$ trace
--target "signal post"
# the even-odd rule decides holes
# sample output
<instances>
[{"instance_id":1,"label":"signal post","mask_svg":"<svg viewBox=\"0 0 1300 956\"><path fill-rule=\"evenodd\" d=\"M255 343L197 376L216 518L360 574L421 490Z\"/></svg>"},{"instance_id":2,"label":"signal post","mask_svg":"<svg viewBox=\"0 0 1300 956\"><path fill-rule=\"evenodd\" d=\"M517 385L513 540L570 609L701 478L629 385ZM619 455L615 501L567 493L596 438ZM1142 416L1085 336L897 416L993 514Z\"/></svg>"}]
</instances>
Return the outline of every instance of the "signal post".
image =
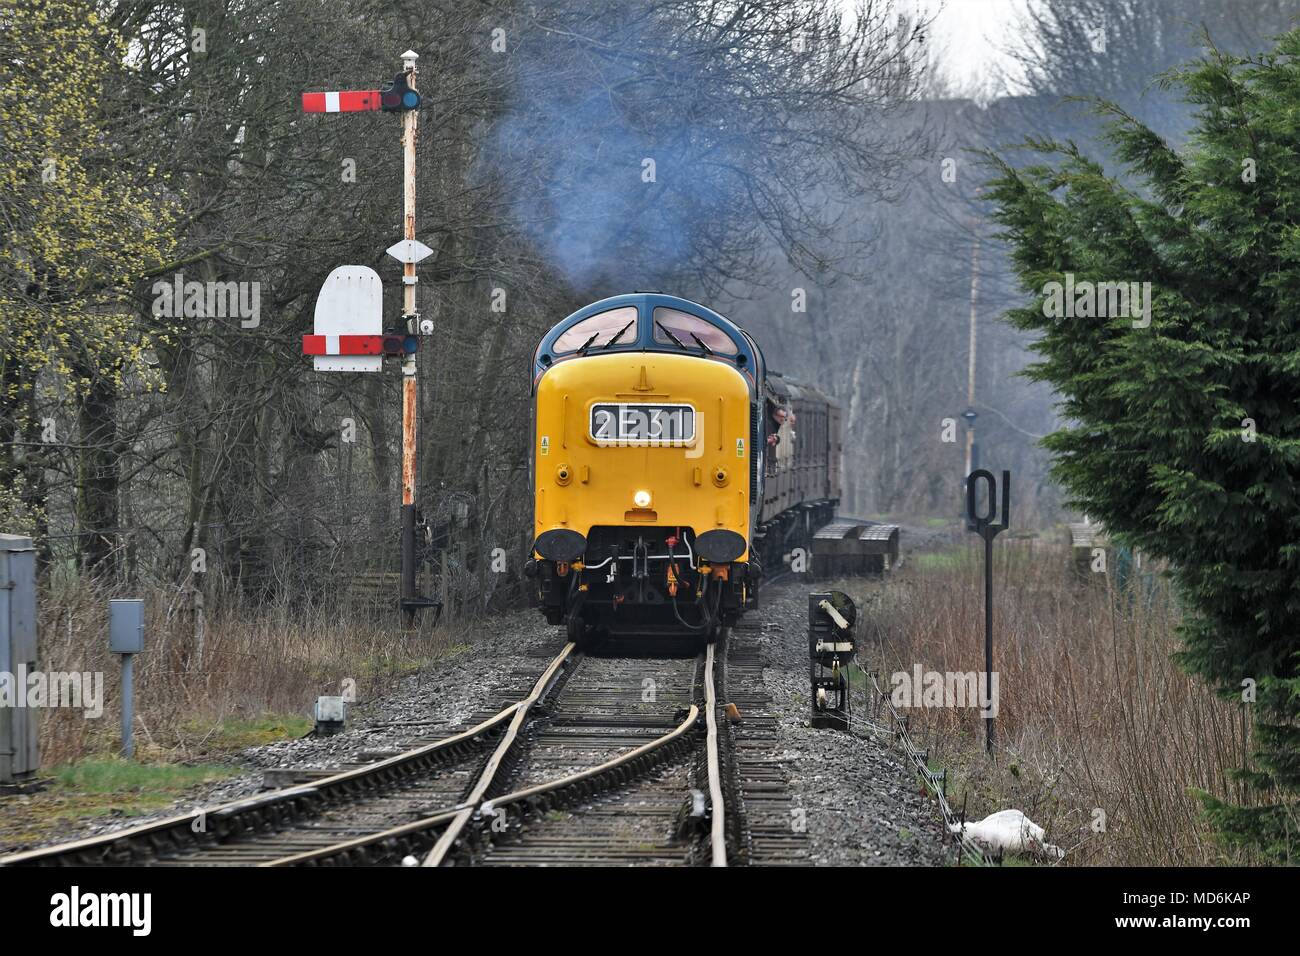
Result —
<instances>
[{"instance_id":1,"label":"signal post","mask_svg":"<svg viewBox=\"0 0 1300 956\"><path fill-rule=\"evenodd\" d=\"M416 88L418 54L410 50L402 54L403 71L380 90L342 91L302 94L303 111L323 113L383 110L402 113L403 179L403 239L386 251L403 263L402 334L382 334L382 293L377 272L362 266L345 266L334 269L317 299L315 335L304 336L304 354L313 355L316 369L322 371L380 371L383 357L399 358L402 375L402 426L400 607L406 624L411 625L419 609L439 606L437 601L418 594L416 553L418 401L417 358L419 336L432 334L432 320L420 320L416 305L417 263L433 252L416 238L416 144L420 98Z\"/></svg>"},{"instance_id":2,"label":"signal post","mask_svg":"<svg viewBox=\"0 0 1300 956\"><path fill-rule=\"evenodd\" d=\"M403 424L402 435L401 574L400 604L407 624L411 624L417 611L415 543L416 531L416 513L415 494L417 479L418 397L416 354L411 351L402 361ZM418 109L403 112L404 239L410 248L416 240L416 145ZM419 332L416 305L416 260L411 253L403 258L403 321L408 335L414 336ZM416 52L408 50L403 56L403 65L411 91L416 91Z\"/></svg>"}]
</instances>

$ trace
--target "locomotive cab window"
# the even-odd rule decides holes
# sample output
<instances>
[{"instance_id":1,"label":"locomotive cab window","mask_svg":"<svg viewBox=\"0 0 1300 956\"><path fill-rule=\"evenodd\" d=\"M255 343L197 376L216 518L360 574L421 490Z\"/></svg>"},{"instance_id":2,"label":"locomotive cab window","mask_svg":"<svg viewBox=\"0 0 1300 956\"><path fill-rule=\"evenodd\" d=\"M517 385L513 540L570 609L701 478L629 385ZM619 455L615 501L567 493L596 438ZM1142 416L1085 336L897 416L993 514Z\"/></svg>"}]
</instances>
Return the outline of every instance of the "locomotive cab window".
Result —
<instances>
[{"instance_id":1,"label":"locomotive cab window","mask_svg":"<svg viewBox=\"0 0 1300 956\"><path fill-rule=\"evenodd\" d=\"M598 351L613 346L634 344L638 338L636 307L623 307L605 311L581 320L560 335L553 344L552 351L559 354L581 350L588 352Z\"/></svg>"},{"instance_id":2,"label":"locomotive cab window","mask_svg":"<svg viewBox=\"0 0 1300 956\"><path fill-rule=\"evenodd\" d=\"M655 341L684 349L733 356L739 352L738 347L729 334L722 329L697 316L671 308L657 307L653 311Z\"/></svg>"}]
</instances>

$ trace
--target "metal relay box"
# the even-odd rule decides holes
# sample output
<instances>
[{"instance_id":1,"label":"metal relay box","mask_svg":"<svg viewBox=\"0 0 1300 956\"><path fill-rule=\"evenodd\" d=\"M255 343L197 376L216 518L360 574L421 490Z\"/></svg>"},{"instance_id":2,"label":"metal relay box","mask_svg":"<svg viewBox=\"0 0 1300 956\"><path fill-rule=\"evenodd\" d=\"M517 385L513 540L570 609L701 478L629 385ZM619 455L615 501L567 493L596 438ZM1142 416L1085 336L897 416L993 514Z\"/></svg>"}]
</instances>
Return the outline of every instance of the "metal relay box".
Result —
<instances>
[{"instance_id":1,"label":"metal relay box","mask_svg":"<svg viewBox=\"0 0 1300 956\"><path fill-rule=\"evenodd\" d=\"M0 784L20 783L34 776L40 765L38 731L39 711L26 706L27 675L37 670L37 650L35 550L29 537L0 533L0 679L6 683L10 706L0 706Z\"/></svg>"},{"instance_id":2,"label":"metal relay box","mask_svg":"<svg viewBox=\"0 0 1300 956\"><path fill-rule=\"evenodd\" d=\"M110 649L114 654L135 654L143 652L144 611L144 603L142 599L110 599L109 627Z\"/></svg>"}]
</instances>

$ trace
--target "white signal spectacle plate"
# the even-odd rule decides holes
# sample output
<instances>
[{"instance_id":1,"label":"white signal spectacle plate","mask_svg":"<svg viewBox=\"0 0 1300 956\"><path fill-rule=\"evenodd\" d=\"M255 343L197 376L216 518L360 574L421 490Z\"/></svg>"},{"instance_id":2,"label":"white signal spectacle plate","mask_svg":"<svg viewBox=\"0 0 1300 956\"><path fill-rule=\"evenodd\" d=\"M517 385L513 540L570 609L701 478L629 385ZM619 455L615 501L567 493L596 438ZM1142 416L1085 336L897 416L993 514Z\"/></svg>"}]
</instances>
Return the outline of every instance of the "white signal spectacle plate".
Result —
<instances>
[{"instance_id":1,"label":"white signal spectacle plate","mask_svg":"<svg viewBox=\"0 0 1300 956\"><path fill-rule=\"evenodd\" d=\"M433 253L432 249L418 240L411 239L400 241L386 250L387 254L404 263L417 263Z\"/></svg>"},{"instance_id":2,"label":"white signal spectacle plate","mask_svg":"<svg viewBox=\"0 0 1300 956\"><path fill-rule=\"evenodd\" d=\"M322 286L315 306L314 321L314 334L330 337L345 335L381 335L383 322L382 284L379 274L368 266L346 265L333 269ZM377 372L382 370L383 356L337 355L315 355L313 359L314 370L322 371Z\"/></svg>"}]
</instances>

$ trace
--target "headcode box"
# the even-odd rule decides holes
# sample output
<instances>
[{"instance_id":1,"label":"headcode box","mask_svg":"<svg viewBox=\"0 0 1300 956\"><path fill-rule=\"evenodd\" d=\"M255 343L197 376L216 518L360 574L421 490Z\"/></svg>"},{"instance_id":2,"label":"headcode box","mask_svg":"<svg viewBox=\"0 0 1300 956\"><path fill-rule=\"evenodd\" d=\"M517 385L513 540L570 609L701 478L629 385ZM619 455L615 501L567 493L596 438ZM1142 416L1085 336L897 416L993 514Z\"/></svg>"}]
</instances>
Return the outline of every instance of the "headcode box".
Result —
<instances>
[{"instance_id":1,"label":"headcode box","mask_svg":"<svg viewBox=\"0 0 1300 956\"><path fill-rule=\"evenodd\" d=\"M115 599L110 601L109 632L111 652L119 654L135 654L143 652L144 604L142 599Z\"/></svg>"}]
</instances>

